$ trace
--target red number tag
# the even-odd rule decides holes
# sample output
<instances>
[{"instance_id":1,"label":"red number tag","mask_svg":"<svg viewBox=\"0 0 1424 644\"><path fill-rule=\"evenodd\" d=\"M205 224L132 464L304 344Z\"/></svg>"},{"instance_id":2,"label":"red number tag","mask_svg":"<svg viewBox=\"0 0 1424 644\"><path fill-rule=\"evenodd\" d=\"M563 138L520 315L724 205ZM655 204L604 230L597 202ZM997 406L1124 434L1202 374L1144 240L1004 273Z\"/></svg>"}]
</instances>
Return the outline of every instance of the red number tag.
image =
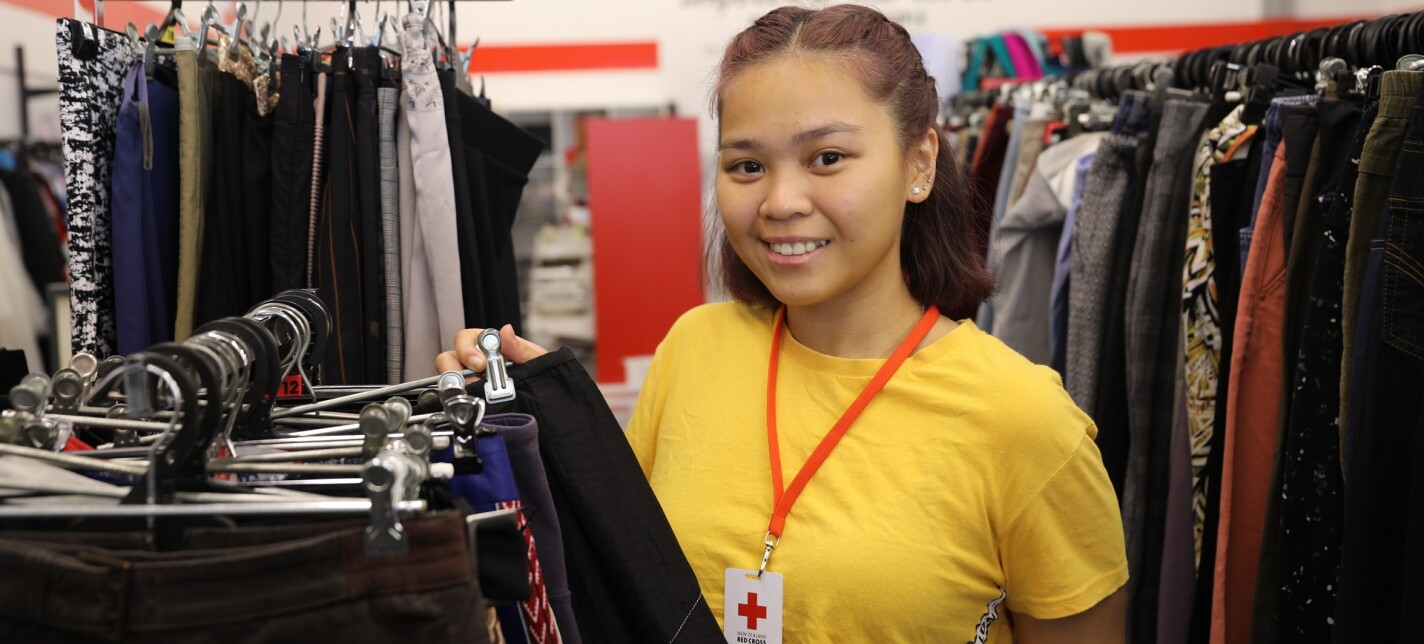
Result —
<instances>
[{"instance_id":1,"label":"red number tag","mask_svg":"<svg viewBox=\"0 0 1424 644\"><path fill-rule=\"evenodd\" d=\"M306 391L303 378L301 374L294 374L286 377L281 384L279 388L277 398L280 399L301 398L306 397Z\"/></svg>"}]
</instances>

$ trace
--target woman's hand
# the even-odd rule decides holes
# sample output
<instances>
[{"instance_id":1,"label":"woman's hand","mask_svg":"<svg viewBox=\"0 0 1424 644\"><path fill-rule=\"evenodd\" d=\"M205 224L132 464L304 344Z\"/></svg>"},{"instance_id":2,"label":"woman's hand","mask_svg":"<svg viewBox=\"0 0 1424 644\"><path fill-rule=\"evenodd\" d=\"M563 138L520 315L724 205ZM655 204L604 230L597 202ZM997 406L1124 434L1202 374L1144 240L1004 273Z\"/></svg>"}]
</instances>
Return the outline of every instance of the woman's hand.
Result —
<instances>
[{"instance_id":1,"label":"woman's hand","mask_svg":"<svg viewBox=\"0 0 1424 644\"><path fill-rule=\"evenodd\" d=\"M466 329L457 333L454 340L455 350L442 353L436 358L436 369L440 372L468 369L479 372L484 371L486 367L484 354L477 345L477 340L484 329ZM546 349L515 335L511 325L506 325L500 329L501 345L500 351L506 359L516 364L521 364L548 353Z\"/></svg>"}]
</instances>

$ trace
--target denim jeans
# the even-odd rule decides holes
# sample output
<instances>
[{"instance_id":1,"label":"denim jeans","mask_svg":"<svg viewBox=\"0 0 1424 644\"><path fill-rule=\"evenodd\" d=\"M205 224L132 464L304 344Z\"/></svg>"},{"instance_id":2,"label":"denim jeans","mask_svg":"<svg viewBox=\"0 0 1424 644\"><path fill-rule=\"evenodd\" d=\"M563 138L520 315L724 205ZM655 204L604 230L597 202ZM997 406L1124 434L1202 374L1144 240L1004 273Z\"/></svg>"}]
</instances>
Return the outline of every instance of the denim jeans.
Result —
<instances>
[{"instance_id":1,"label":"denim jeans","mask_svg":"<svg viewBox=\"0 0 1424 644\"><path fill-rule=\"evenodd\" d=\"M1366 278L1360 291L1360 311L1371 315L1357 318L1355 344L1365 346L1367 359L1360 376L1365 386L1350 389L1351 405L1360 420L1348 426L1349 458L1345 489L1345 533L1341 555L1340 592L1335 615L1336 641L1420 641L1424 634L1417 612L1424 603L1424 553L1419 544L1424 543L1424 396L1420 396L1424 375L1424 183L1417 178L1424 174L1424 119L1417 94L1378 235L1384 245L1371 244L1371 258L1379 257L1378 282Z\"/></svg>"}]
</instances>

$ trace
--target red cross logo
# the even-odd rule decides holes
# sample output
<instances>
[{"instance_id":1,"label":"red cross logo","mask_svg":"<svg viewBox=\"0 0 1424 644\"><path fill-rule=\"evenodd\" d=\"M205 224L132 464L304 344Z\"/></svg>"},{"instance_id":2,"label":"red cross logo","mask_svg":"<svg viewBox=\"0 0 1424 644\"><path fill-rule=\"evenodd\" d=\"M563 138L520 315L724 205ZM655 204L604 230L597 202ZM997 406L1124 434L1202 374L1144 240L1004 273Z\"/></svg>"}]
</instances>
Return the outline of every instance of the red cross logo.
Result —
<instances>
[{"instance_id":1,"label":"red cross logo","mask_svg":"<svg viewBox=\"0 0 1424 644\"><path fill-rule=\"evenodd\" d=\"M747 619L747 628L754 631L757 630L757 621L767 618L767 607L758 605L757 600L758 598L757 593L748 593L748 598L747 602L738 604L738 615Z\"/></svg>"}]
</instances>

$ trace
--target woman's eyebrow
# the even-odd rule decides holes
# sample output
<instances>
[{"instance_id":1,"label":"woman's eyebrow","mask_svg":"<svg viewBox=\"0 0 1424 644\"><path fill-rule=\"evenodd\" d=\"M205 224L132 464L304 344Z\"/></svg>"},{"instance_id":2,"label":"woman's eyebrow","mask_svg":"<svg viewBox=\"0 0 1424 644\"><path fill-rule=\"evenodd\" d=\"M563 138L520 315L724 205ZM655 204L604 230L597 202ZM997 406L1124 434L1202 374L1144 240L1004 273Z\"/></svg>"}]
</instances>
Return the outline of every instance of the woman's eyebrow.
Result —
<instances>
[{"instance_id":1,"label":"woman's eyebrow","mask_svg":"<svg viewBox=\"0 0 1424 644\"><path fill-rule=\"evenodd\" d=\"M803 131L798 133L792 137L792 142L798 145L817 140L833 134L842 133L858 133L863 129L858 126L840 121L834 121L825 125Z\"/></svg>"},{"instance_id":2,"label":"woman's eyebrow","mask_svg":"<svg viewBox=\"0 0 1424 644\"><path fill-rule=\"evenodd\" d=\"M793 145L800 145L823 138L830 135L840 133L858 133L862 131L861 127L840 121L834 121L826 124L799 132L791 138ZM719 151L731 149L749 151L754 151L762 149L762 144L755 139L742 138L722 141L718 147Z\"/></svg>"}]
</instances>

